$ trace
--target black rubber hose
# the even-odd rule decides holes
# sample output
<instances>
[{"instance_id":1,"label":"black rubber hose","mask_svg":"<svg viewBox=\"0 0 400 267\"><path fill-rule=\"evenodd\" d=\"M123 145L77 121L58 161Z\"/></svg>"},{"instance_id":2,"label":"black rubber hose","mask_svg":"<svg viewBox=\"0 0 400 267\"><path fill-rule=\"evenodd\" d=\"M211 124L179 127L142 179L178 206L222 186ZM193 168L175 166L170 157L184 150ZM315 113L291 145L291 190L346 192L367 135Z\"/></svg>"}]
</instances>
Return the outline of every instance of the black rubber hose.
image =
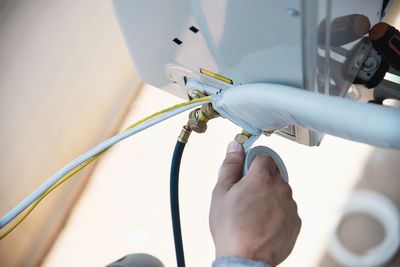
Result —
<instances>
[{"instance_id":1,"label":"black rubber hose","mask_svg":"<svg viewBox=\"0 0 400 267\"><path fill-rule=\"evenodd\" d=\"M175 247L176 258L178 267L185 267L185 263L183 245L181 230L180 218L179 205L179 173L182 155L185 147L185 143L177 141L174 151L171 165L170 180L170 196L171 216L172 220L173 232Z\"/></svg>"}]
</instances>

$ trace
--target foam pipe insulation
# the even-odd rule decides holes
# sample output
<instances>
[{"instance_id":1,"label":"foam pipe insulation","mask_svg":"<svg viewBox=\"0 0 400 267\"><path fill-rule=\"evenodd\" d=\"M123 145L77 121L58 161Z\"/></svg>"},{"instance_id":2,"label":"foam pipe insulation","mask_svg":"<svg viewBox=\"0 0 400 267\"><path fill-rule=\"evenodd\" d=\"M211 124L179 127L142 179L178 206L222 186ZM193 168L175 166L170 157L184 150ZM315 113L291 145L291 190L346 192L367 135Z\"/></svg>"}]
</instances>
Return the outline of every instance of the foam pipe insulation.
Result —
<instances>
[{"instance_id":1,"label":"foam pipe insulation","mask_svg":"<svg viewBox=\"0 0 400 267\"><path fill-rule=\"evenodd\" d=\"M231 88L215 96L213 100L213 106L221 115L253 134L258 134L263 130L269 131L279 129L289 124L293 124L343 138L380 147L400 149L400 109L358 102L344 98L325 95L278 84L248 84Z\"/></svg>"}]
</instances>

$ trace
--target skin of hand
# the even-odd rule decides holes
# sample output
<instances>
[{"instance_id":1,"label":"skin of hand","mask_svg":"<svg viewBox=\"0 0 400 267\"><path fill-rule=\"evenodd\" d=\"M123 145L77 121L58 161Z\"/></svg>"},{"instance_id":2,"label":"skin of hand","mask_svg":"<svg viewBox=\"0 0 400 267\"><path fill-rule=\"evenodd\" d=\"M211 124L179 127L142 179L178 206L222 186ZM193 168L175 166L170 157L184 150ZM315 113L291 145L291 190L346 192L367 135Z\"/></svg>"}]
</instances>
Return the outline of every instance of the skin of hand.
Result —
<instances>
[{"instance_id":1,"label":"skin of hand","mask_svg":"<svg viewBox=\"0 0 400 267\"><path fill-rule=\"evenodd\" d=\"M211 233L215 244L216 257L235 257L261 261L273 266L278 265L287 258L293 248L301 227L301 221L297 212L297 206L292 197L292 191L289 185L282 180L274 160L268 156L260 154L256 156L251 164L247 175L242 177L243 166L245 157L244 149L240 143L233 141L228 146L226 157L220 169L217 183L213 191L209 219Z\"/></svg>"}]
</instances>

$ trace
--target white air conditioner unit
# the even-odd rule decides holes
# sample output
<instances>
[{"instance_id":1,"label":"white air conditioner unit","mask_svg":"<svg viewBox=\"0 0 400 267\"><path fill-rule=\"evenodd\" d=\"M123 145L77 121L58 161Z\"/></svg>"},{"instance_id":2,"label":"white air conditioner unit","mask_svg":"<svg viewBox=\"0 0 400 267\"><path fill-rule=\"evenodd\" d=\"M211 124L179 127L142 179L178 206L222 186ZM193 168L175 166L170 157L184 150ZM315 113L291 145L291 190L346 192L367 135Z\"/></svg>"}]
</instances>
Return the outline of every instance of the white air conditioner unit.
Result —
<instances>
[{"instance_id":1,"label":"white air conditioner unit","mask_svg":"<svg viewBox=\"0 0 400 267\"><path fill-rule=\"evenodd\" d=\"M380 21L389 1L375 0L232 0L215 1L211 0L148 0L144 1L126 0L113 0L116 14L136 69L140 76L145 82L177 96L188 99L194 86L188 86L188 81L200 84L213 94L241 84L267 83L284 85L328 95L344 96L357 74L360 64L355 64L352 60L363 48L362 39L371 26ZM275 132L300 143L312 146L320 143L323 135L314 130L294 124L289 124Z\"/></svg>"}]
</instances>

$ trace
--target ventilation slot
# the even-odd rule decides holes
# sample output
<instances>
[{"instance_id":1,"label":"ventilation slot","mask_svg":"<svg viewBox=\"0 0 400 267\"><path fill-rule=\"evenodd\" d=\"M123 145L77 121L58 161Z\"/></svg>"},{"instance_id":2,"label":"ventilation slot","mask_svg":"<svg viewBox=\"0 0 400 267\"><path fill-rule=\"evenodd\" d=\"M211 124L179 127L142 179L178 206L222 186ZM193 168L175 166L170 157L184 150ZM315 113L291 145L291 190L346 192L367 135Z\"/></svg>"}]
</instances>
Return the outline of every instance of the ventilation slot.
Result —
<instances>
[{"instance_id":1,"label":"ventilation slot","mask_svg":"<svg viewBox=\"0 0 400 267\"><path fill-rule=\"evenodd\" d=\"M196 33L200 30L194 26L192 26L188 29L190 30L194 33Z\"/></svg>"},{"instance_id":2,"label":"ventilation slot","mask_svg":"<svg viewBox=\"0 0 400 267\"><path fill-rule=\"evenodd\" d=\"M180 39L176 38L175 37L172 41L176 43L177 45L181 45L183 43Z\"/></svg>"}]
</instances>

